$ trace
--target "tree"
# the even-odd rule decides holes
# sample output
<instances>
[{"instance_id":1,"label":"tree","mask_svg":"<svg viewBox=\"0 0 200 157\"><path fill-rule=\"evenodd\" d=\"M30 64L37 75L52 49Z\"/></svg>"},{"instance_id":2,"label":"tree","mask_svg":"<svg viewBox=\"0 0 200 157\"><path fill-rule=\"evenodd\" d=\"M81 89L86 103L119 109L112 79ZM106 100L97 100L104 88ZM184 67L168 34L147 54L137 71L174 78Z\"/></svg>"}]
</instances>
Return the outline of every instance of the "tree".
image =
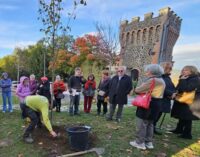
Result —
<instances>
[{"instance_id":1,"label":"tree","mask_svg":"<svg viewBox=\"0 0 200 157\"><path fill-rule=\"evenodd\" d=\"M101 62L106 64L110 66L111 67L115 62L117 54L119 43L118 36L117 34L111 26L112 25L105 25L97 23L94 25L96 26L97 34L97 44L96 51L94 51L94 54L98 61L99 60Z\"/></svg>"},{"instance_id":2,"label":"tree","mask_svg":"<svg viewBox=\"0 0 200 157\"><path fill-rule=\"evenodd\" d=\"M39 0L39 9L38 11L40 15L39 18L42 22L43 24L43 28L40 30L43 31L45 33L45 37L47 42L51 47L52 53L52 62L51 60L52 68L51 67L52 75L52 82L54 82L55 68L55 66L58 54L58 50L56 50L57 42L56 44L56 39L59 35L60 34L64 34L70 31L69 23L72 18L75 19L76 17L75 11L77 7L78 4L85 5L86 5L86 1L82 0L79 3L75 0L73 2L74 9L73 9L72 13L68 13L69 16L68 21L66 25L63 24L61 19L64 17L62 13L63 9L63 1L61 0ZM53 96L51 99L51 106L53 106ZM51 120L52 118L52 111L51 113ZM52 90L53 92L53 87Z\"/></svg>"}]
</instances>

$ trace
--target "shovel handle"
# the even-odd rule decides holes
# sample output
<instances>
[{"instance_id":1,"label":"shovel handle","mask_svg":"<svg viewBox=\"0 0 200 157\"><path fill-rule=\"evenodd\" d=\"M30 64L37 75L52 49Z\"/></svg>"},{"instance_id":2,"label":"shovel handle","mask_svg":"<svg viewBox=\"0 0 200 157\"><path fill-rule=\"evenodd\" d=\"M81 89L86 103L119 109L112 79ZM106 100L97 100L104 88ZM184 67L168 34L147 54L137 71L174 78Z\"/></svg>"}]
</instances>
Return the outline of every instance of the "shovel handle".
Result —
<instances>
[{"instance_id":1,"label":"shovel handle","mask_svg":"<svg viewBox=\"0 0 200 157\"><path fill-rule=\"evenodd\" d=\"M60 156L58 157L71 157L85 154L92 152L94 151L92 150L85 150L87 151L82 151L73 153Z\"/></svg>"}]
</instances>

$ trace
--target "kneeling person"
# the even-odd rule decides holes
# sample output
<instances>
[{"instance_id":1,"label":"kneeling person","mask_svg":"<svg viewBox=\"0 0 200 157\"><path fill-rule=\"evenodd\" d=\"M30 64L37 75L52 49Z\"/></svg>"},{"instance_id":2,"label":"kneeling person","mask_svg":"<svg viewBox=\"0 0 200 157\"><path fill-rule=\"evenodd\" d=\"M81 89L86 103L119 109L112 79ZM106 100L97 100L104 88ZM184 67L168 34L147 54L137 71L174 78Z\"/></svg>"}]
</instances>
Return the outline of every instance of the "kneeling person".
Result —
<instances>
[{"instance_id":1,"label":"kneeling person","mask_svg":"<svg viewBox=\"0 0 200 157\"><path fill-rule=\"evenodd\" d=\"M24 116L27 117L29 117L31 120L30 124L26 129L23 137L24 137L25 142L30 143L34 142L33 141L31 134L36 126L41 124L40 118L40 114L41 116L44 124L49 131L52 136L55 137L58 135L53 131L48 115L49 108L49 104L47 98L43 96L35 95L33 96L29 96L25 99L25 103L22 108Z\"/></svg>"}]
</instances>

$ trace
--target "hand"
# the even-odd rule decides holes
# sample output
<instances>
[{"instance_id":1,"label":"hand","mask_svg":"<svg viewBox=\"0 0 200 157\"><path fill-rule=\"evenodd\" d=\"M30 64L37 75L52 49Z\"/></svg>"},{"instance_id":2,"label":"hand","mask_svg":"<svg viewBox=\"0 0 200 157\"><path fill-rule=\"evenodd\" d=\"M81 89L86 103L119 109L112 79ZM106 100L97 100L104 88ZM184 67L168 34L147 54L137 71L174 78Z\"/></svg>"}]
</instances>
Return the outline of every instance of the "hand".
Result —
<instances>
[{"instance_id":1,"label":"hand","mask_svg":"<svg viewBox=\"0 0 200 157\"><path fill-rule=\"evenodd\" d=\"M40 86L41 87L43 87L42 83Z\"/></svg>"},{"instance_id":2,"label":"hand","mask_svg":"<svg viewBox=\"0 0 200 157\"><path fill-rule=\"evenodd\" d=\"M50 133L54 138L58 136L57 135L56 132L52 131Z\"/></svg>"},{"instance_id":3,"label":"hand","mask_svg":"<svg viewBox=\"0 0 200 157\"><path fill-rule=\"evenodd\" d=\"M180 78L181 79L187 79L189 77L187 76L182 75Z\"/></svg>"}]
</instances>

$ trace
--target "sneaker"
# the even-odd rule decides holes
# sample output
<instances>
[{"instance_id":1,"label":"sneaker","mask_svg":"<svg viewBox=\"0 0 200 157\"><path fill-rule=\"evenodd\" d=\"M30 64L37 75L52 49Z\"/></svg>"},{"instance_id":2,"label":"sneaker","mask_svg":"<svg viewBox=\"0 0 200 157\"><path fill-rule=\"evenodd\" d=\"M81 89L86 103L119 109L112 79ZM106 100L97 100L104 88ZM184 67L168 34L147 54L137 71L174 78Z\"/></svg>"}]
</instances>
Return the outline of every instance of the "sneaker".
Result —
<instances>
[{"instance_id":1,"label":"sneaker","mask_svg":"<svg viewBox=\"0 0 200 157\"><path fill-rule=\"evenodd\" d=\"M11 113L14 111L12 110L8 111Z\"/></svg>"},{"instance_id":2,"label":"sneaker","mask_svg":"<svg viewBox=\"0 0 200 157\"><path fill-rule=\"evenodd\" d=\"M182 134L182 131L175 129L168 131L175 134Z\"/></svg>"},{"instance_id":3,"label":"sneaker","mask_svg":"<svg viewBox=\"0 0 200 157\"><path fill-rule=\"evenodd\" d=\"M34 142L34 141L31 135L29 133L29 135L24 137L24 141L27 143L31 143L30 144Z\"/></svg>"},{"instance_id":4,"label":"sneaker","mask_svg":"<svg viewBox=\"0 0 200 157\"><path fill-rule=\"evenodd\" d=\"M156 129L154 129L154 134L158 135L162 135L162 133Z\"/></svg>"},{"instance_id":5,"label":"sneaker","mask_svg":"<svg viewBox=\"0 0 200 157\"><path fill-rule=\"evenodd\" d=\"M7 111L2 111L2 113L5 113Z\"/></svg>"},{"instance_id":6,"label":"sneaker","mask_svg":"<svg viewBox=\"0 0 200 157\"><path fill-rule=\"evenodd\" d=\"M150 149L154 149L153 143L151 142L146 142L145 144L146 148Z\"/></svg>"},{"instance_id":7,"label":"sneaker","mask_svg":"<svg viewBox=\"0 0 200 157\"><path fill-rule=\"evenodd\" d=\"M130 145L139 149L146 150L146 147L144 143L140 144L139 145L136 141L132 141L131 140Z\"/></svg>"},{"instance_id":8,"label":"sneaker","mask_svg":"<svg viewBox=\"0 0 200 157\"><path fill-rule=\"evenodd\" d=\"M107 117L106 119L107 121L111 121L114 120L110 117Z\"/></svg>"},{"instance_id":9,"label":"sneaker","mask_svg":"<svg viewBox=\"0 0 200 157\"><path fill-rule=\"evenodd\" d=\"M188 139L192 139L192 135L179 135L178 138Z\"/></svg>"},{"instance_id":10,"label":"sneaker","mask_svg":"<svg viewBox=\"0 0 200 157\"><path fill-rule=\"evenodd\" d=\"M121 121L120 117L119 119L118 117L116 120L117 123L120 123Z\"/></svg>"}]
</instances>

